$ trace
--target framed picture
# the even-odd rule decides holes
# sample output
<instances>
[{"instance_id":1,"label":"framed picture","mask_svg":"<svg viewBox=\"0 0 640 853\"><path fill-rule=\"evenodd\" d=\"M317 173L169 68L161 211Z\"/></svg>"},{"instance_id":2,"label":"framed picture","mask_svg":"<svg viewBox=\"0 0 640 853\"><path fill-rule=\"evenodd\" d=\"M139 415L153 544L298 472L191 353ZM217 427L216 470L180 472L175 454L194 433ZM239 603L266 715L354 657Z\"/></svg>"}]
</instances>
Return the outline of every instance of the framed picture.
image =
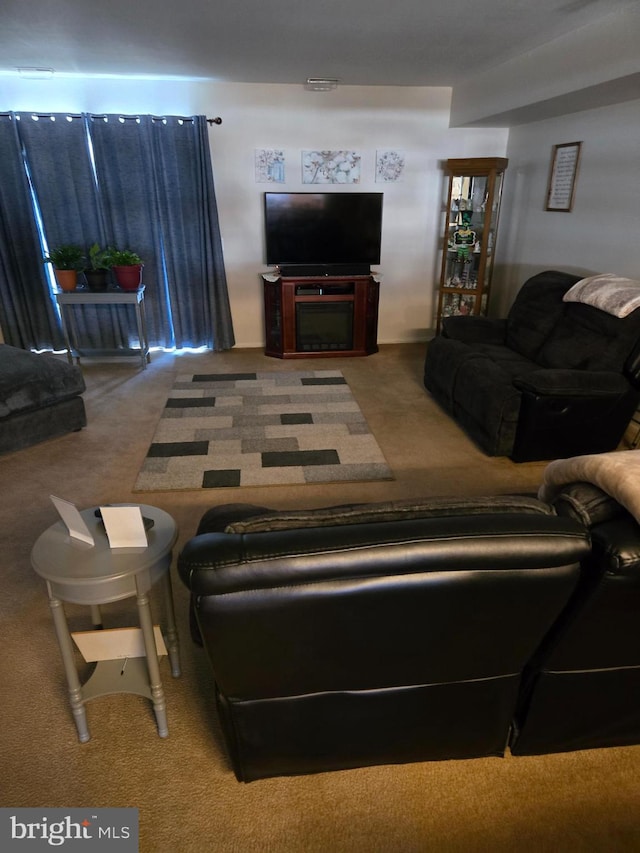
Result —
<instances>
[{"instance_id":1,"label":"framed picture","mask_svg":"<svg viewBox=\"0 0 640 853\"><path fill-rule=\"evenodd\" d=\"M554 211L571 212L573 205L582 142L557 144L553 148L545 210Z\"/></svg>"},{"instance_id":2,"label":"framed picture","mask_svg":"<svg viewBox=\"0 0 640 853\"><path fill-rule=\"evenodd\" d=\"M354 184L360 182L361 155L357 151L335 150L302 151L302 183L307 184Z\"/></svg>"},{"instance_id":3,"label":"framed picture","mask_svg":"<svg viewBox=\"0 0 640 853\"><path fill-rule=\"evenodd\" d=\"M285 183L285 158L283 150L267 149L255 149L255 180L259 183Z\"/></svg>"}]
</instances>

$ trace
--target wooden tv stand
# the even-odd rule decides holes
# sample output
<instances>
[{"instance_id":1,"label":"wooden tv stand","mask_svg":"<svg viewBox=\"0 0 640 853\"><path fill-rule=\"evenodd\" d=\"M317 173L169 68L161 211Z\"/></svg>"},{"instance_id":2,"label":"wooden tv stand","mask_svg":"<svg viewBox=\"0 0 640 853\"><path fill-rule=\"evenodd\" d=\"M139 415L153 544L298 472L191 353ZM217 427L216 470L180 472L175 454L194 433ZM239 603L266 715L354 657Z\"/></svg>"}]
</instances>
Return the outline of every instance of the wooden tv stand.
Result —
<instances>
[{"instance_id":1,"label":"wooden tv stand","mask_svg":"<svg viewBox=\"0 0 640 853\"><path fill-rule=\"evenodd\" d=\"M377 339L379 283L372 275L344 276L317 276L289 277L275 274L262 274L264 293L266 355L281 358L333 357L346 356L365 356L378 352Z\"/></svg>"}]
</instances>

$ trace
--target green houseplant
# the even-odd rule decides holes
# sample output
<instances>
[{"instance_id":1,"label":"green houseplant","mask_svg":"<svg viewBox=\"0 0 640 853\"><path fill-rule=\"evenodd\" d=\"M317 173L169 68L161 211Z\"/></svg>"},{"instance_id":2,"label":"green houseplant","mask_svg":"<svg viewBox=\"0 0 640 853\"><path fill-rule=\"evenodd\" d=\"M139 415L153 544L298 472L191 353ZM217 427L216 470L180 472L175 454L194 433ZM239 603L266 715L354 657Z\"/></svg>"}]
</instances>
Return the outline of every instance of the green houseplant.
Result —
<instances>
[{"instance_id":1,"label":"green houseplant","mask_svg":"<svg viewBox=\"0 0 640 853\"><path fill-rule=\"evenodd\" d=\"M113 270L118 285L124 290L137 290L141 284L142 276L143 261L138 254L130 250L122 250L111 248L107 250L109 263Z\"/></svg>"},{"instance_id":2,"label":"green houseplant","mask_svg":"<svg viewBox=\"0 0 640 853\"><path fill-rule=\"evenodd\" d=\"M75 290L77 286L77 279L78 271L82 270L84 266L84 255L82 247L72 244L63 244L50 250L44 261L52 264L57 283L62 290L69 291Z\"/></svg>"},{"instance_id":3,"label":"green houseplant","mask_svg":"<svg viewBox=\"0 0 640 853\"><path fill-rule=\"evenodd\" d=\"M88 256L89 266L85 268L84 273L90 291L99 292L107 290L109 283L109 274L111 265L110 260L109 251L101 249L98 243L94 243L89 249Z\"/></svg>"}]
</instances>

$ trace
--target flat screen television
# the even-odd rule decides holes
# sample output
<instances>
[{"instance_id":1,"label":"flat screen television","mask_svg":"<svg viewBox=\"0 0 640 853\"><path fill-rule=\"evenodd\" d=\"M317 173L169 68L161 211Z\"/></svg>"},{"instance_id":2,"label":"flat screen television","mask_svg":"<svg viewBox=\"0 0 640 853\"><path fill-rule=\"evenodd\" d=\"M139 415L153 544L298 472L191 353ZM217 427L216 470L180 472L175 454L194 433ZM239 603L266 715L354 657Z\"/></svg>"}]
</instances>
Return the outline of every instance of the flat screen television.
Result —
<instances>
[{"instance_id":1,"label":"flat screen television","mask_svg":"<svg viewBox=\"0 0 640 853\"><path fill-rule=\"evenodd\" d=\"M372 264L380 264L383 193L341 192L266 192L264 196L266 264L289 268L299 268L300 272L326 272L328 267L336 267L348 274L367 273Z\"/></svg>"}]
</instances>

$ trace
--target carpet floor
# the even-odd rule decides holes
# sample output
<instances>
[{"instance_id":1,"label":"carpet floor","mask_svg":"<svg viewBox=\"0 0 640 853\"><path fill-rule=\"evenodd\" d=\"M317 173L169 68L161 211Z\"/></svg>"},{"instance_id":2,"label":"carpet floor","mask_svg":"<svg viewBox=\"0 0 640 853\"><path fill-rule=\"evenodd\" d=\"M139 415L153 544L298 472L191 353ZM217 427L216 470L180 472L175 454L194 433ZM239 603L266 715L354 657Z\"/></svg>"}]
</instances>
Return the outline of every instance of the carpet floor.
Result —
<instances>
[{"instance_id":1,"label":"carpet floor","mask_svg":"<svg viewBox=\"0 0 640 853\"><path fill-rule=\"evenodd\" d=\"M486 457L433 401L422 385L424 343L380 346L380 352L368 358L332 358L330 366L343 372L395 476L393 480L165 491L144 495L143 502L167 511L180 527L172 570L183 676L173 679L166 656L160 662L169 723L169 737L159 739L150 700L130 694L105 695L87 703L91 742L78 743L44 583L31 568L30 553L36 537L58 519L49 493L60 494L82 508L142 500L131 491L177 374L314 370L328 363L313 359L275 361L258 350L235 349L225 353L153 354L146 371L131 363L85 362L87 428L0 458L1 501L0 596L0 706L3 715L0 742L0 807L137 807L140 815L140 853L493 853L637 853L640 849L640 746L549 755L428 762L268 779L244 785L236 781L226 756L217 715L211 669L203 649L189 641L189 592L176 574L175 557L193 535L204 512L217 503L248 502L285 510L370 501L536 492L546 464ZM135 601L128 599L108 606L108 627L135 626ZM73 631L92 627L87 608L69 604L66 613ZM152 603L161 614L162 600Z\"/></svg>"},{"instance_id":2,"label":"carpet floor","mask_svg":"<svg viewBox=\"0 0 640 853\"><path fill-rule=\"evenodd\" d=\"M342 373L338 370L309 370L303 371L179 374L170 394L135 486L135 491L232 488L236 487L392 479L392 474Z\"/></svg>"}]
</instances>

